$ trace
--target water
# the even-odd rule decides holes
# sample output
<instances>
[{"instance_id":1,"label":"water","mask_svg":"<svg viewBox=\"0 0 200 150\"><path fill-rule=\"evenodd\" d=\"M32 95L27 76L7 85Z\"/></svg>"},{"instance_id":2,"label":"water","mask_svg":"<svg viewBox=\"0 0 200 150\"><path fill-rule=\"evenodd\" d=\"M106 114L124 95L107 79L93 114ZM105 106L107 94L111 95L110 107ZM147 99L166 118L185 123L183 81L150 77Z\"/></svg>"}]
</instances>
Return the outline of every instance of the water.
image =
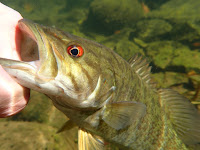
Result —
<instances>
[{"instance_id":1,"label":"water","mask_svg":"<svg viewBox=\"0 0 200 150\"><path fill-rule=\"evenodd\" d=\"M123 0L119 1L113 0L83 0L85 1L77 0L39 0L35 1L25 0L3 0L2 3L20 12L23 17L34 21L44 25L52 26L82 37L96 41L114 50L127 60L136 53L140 53L148 57L148 60L151 62L153 75L159 86L173 88L192 100L193 103L198 103L199 98L200 80L200 15L200 1L194 0ZM22 112L15 116L8 119L1 119L0 125L3 129L0 133L0 149L37 149L37 147L44 149L66 149L67 145L69 149L76 149L77 140L76 129L57 135L55 133L58 128L65 122L65 117L52 106L49 100L40 94L33 92L29 104ZM22 139L17 142L13 142L18 138ZM26 148L24 145L30 145ZM20 121L27 121L30 123L24 122ZM37 124L41 124L42 128Z\"/></svg>"}]
</instances>

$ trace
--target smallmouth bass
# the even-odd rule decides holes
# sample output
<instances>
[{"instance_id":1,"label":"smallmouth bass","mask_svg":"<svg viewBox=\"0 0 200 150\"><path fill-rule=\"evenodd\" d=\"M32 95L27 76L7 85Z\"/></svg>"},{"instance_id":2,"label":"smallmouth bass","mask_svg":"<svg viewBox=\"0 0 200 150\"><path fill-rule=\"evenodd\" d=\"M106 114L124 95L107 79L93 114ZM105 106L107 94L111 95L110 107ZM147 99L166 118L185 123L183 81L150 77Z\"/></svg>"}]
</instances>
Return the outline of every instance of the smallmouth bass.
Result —
<instances>
[{"instance_id":1,"label":"smallmouth bass","mask_svg":"<svg viewBox=\"0 0 200 150\"><path fill-rule=\"evenodd\" d=\"M107 142L116 145L121 149L145 150L168 149L187 150L192 145L197 145L200 141L200 117L196 108L190 102L187 98L170 89L158 89L153 85L150 73L151 69L145 59L137 55L127 62L112 50L98 43L75 36L57 29L43 26L24 19L19 21L18 25L23 34L23 40L21 50L21 55L22 61L10 60L11 59L0 58L0 64L19 84L42 93L50 97L55 107L61 111L70 119L60 130L60 132L71 128L76 125L79 126L79 135L78 142L79 150L102 150L107 148Z\"/></svg>"}]
</instances>

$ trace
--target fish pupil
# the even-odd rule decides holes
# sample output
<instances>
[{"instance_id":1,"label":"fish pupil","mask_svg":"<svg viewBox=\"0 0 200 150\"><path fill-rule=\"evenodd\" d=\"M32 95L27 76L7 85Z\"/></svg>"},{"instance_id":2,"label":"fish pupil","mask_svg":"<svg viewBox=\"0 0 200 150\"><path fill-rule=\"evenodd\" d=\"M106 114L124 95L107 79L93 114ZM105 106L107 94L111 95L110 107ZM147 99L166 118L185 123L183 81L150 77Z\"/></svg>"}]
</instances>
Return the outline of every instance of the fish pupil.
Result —
<instances>
[{"instance_id":1,"label":"fish pupil","mask_svg":"<svg viewBox=\"0 0 200 150\"><path fill-rule=\"evenodd\" d=\"M75 56L77 56L79 52L80 51L76 48L75 48L71 50L71 54Z\"/></svg>"}]
</instances>

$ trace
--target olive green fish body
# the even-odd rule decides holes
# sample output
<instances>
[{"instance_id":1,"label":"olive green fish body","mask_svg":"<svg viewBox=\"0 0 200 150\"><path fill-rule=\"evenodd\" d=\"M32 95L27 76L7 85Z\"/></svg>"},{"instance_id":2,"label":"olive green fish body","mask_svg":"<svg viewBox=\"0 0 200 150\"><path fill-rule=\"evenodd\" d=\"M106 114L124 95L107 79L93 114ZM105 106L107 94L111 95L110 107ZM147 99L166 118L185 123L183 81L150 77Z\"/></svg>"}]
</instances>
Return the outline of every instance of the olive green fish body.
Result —
<instances>
[{"instance_id":1,"label":"olive green fish body","mask_svg":"<svg viewBox=\"0 0 200 150\"><path fill-rule=\"evenodd\" d=\"M160 105L159 98L159 93L156 88L151 85L150 80L148 76L148 73L142 72L146 75L141 76L137 71L136 69L132 68L130 64L126 63L121 57L115 57L114 61L120 62L121 65L115 65L115 66L112 72L115 72L115 86L117 87L115 96L113 98L113 102L136 101L141 102L147 106L146 110L146 114L142 120L135 123L126 128L127 129L116 130L111 127L102 121L99 125L97 130L94 129L90 131L95 134L99 135L109 142L113 142L132 149L142 149L140 150L147 149L187 149L184 144L178 137L165 113ZM143 79L141 78L146 76L147 77ZM143 60L137 62L135 63L141 62Z\"/></svg>"}]
</instances>

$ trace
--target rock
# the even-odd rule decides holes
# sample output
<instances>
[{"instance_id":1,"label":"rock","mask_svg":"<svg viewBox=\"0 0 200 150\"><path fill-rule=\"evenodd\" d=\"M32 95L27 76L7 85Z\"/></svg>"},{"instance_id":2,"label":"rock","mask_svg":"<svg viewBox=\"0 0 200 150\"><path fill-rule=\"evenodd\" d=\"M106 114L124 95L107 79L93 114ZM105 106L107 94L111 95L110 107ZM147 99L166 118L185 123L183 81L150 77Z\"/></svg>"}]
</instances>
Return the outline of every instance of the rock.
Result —
<instances>
[{"instance_id":1,"label":"rock","mask_svg":"<svg viewBox=\"0 0 200 150\"><path fill-rule=\"evenodd\" d=\"M147 52L146 52L149 57L152 58L153 63L158 67L162 68L160 69L165 69L177 72L188 72L186 71L194 70L198 72L200 71L200 54L198 51L194 51L190 50L190 48L178 42L172 41L157 41L155 42L149 43L146 49Z\"/></svg>"},{"instance_id":2,"label":"rock","mask_svg":"<svg viewBox=\"0 0 200 150\"><path fill-rule=\"evenodd\" d=\"M116 45L116 47L114 49L117 53L125 59L128 60L132 57L137 53L143 54L144 56L143 50L138 46L134 43L129 41L119 41Z\"/></svg>"},{"instance_id":3,"label":"rock","mask_svg":"<svg viewBox=\"0 0 200 150\"><path fill-rule=\"evenodd\" d=\"M160 87L164 88L175 87L178 85L188 84L186 83L190 82L187 80L189 80L187 76L182 73L171 72L167 71L168 72L164 72L154 73L153 76L156 80L156 81Z\"/></svg>"},{"instance_id":4,"label":"rock","mask_svg":"<svg viewBox=\"0 0 200 150\"><path fill-rule=\"evenodd\" d=\"M35 1L31 1L19 0L17 1L13 1L5 2L7 5L16 10L20 12L24 18L28 18L37 22L46 22L46 24L53 24L52 22L56 21L57 17L54 16L57 16L59 14L62 9L64 9L67 4L67 2L66 0L54 1L42 0L38 0L37 3ZM3 0L4 3L5 0ZM50 7L50 12L49 10ZM47 4L48 2L48 6Z\"/></svg>"},{"instance_id":5,"label":"rock","mask_svg":"<svg viewBox=\"0 0 200 150\"><path fill-rule=\"evenodd\" d=\"M144 56L143 48L142 50L141 46L134 41L130 41L129 38L130 34L135 30L129 28L125 28L121 30L119 30L119 33L116 33L110 36L105 38L105 37L100 39L100 38L95 40L99 41L98 42L110 48L116 52L122 57L127 60L129 59L137 53L143 54Z\"/></svg>"},{"instance_id":6,"label":"rock","mask_svg":"<svg viewBox=\"0 0 200 150\"><path fill-rule=\"evenodd\" d=\"M136 24L136 29L137 29L135 33L135 35L136 37L145 41L151 41L155 40L154 41L159 39L160 37L161 36L165 34L170 32L172 29L172 25L164 20L160 19L143 19L145 20L138 21Z\"/></svg>"},{"instance_id":7,"label":"rock","mask_svg":"<svg viewBox=\"0 0 200 150\"><path fill-rule=\"evenodd\" d=\"M200 11L199 7L200 5L200 1L196 0L171 0L165 3L158 9L152 12L153 13L149 15L152 16L168 19L173 19L178 20L182 22L192 21L193 20L200 19L200 15L199 17Z\"/></svg>"},{"instance_id":8,"label":"rock","mask_svg":"<svg viewBox=\"0 0 200 150\"><path fill-rule=\"evenodd\" d=\"M200 11L199 7L200 5L200 1L198 0L171 0L165 3L158 9L149 13L149 16L152 18L157 17L166 19L178 23L186 23L193 28L198 31L199 35L200 33Z\"/></svg>"},{"instance_id":9,"label":"rock","mask_svg":"<svg viewBox=\"0 0 200 150\"><path fill-rule=\"evenodd\" d=\"M141 4L137 1L139 0L104 0L98 1L100 0L95 0L91 3L90 8L90 20L94 19L94 23L100 24L99 27L101 27L114 31L122 28L122 27L131 25L136 21L145 15L144 14Z\"/></svg>"},{"instance_id":10,"label":"rock","mask_svg":"<svg viewBox=\"0 0 200 150\"><path fill-rule=\"evenodd\" d=\"M47 149L48 150L67 150L65 149L72 150L77 150L77 145L73 136L71 136L72 134L67 135L69 136L64 137L64 136L60 134L56 134L56 129L51 127L47 125L34 122L19 122L9 121L7 122L0 122L0 129L1 127L0 134L0 149L3 150L34 150L38 149L43 150Z\"/></svg>"}]
</instances>

